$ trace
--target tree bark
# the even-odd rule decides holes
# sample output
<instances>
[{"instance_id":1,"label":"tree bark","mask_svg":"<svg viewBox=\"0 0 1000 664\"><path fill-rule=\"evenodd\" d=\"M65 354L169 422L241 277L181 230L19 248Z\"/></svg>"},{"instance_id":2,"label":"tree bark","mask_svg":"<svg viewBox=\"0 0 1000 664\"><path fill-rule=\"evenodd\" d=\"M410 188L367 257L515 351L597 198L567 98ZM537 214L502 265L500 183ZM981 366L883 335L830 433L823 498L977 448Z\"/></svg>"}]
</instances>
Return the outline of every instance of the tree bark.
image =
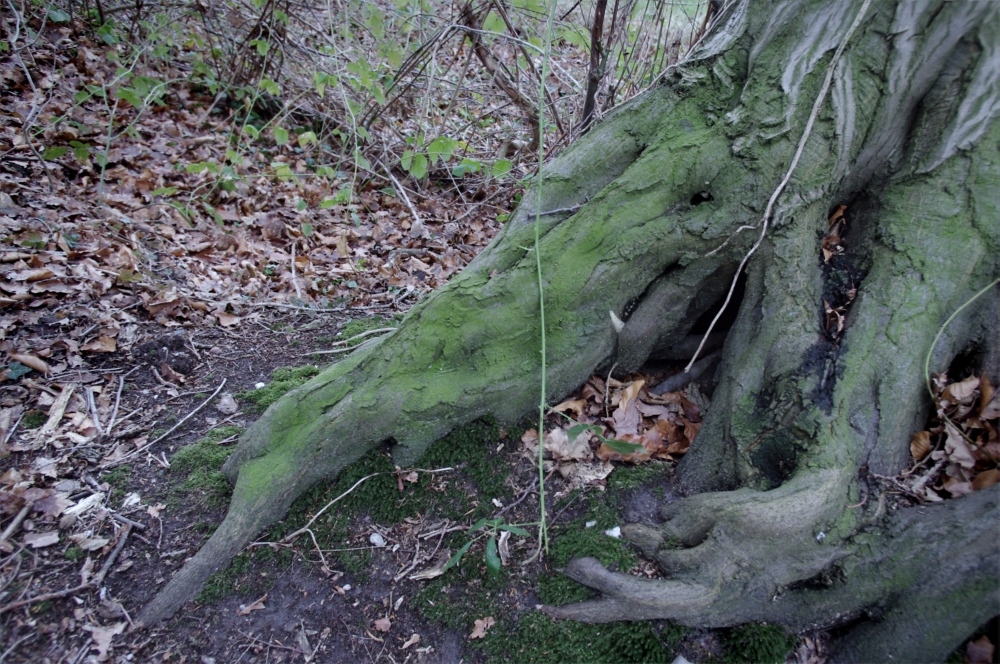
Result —
<instances>
[{"instance_id":1,"label":"tree bark","mask_svg":"<svg viewBox=\"0 0 1000 664\"><path fill-rule=\"evenodd\" d=\"M237 484L228 516L212 537L142 614L146 624L169 616L258 531L281 517L295 497L385 440L393 440L400 464L411 462L437 437L486 413L508 421L528 412L539 399L538 328L533 219L541 210L540 252L546 296L549 400L561 398L598 370L639 368L655 348L678 344L726 292L745 255L759 245L746 267L744 297L725 343L718 387L698 440L677 470L688 497L663 507L663 524L630 527L625 534L665 569L669 581L646 581L606 571L594 560L573 561L566 574L601 591L599 600L547 610L554 616L593 621L662 618L709 627L766 619L795 628L842 625L866 616L878 618L846 629L836 657L855 662L894 652L898 661L937 660L1000 609L995 488L932 508L893 512L869 474L894 475L906 467L909 439L929 413L922 366L928 353L937 372L974 343L996 356L996 293L954 318L935 347L934 338L952 313L998 275L1000 152L997 10L993 3L784 0L728 5L694 57L667 73L663 84L615 111L543 170L542 194L530 193L500 235L465 271L411 311L395 333L356 352L271 407L244 436L224 469ZM844 254L825 264L819 251L830 211L843 203L850 210ZM842 338L825 334L822 304L855 288ZM788 182L772 209L767 203L782 182ZM626 322L617 333L608 312ZM829 97L821 94L829 70Z\"/></svg>"}]
</instances>

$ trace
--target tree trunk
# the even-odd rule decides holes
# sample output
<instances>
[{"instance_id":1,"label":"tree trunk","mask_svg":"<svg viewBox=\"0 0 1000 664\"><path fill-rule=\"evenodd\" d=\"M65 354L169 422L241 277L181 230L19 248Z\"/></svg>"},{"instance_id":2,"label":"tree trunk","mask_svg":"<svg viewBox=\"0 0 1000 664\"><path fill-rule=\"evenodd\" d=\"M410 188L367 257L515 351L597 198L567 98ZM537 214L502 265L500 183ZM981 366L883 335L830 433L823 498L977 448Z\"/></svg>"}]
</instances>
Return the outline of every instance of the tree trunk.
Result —
<instances>
[{"instance_id":1,"label":"tree trunk","mask_svg":"<svg viewBox=\"0 0 1000 664\"><path fill-rule=\"evenodd\" d=\"M847 629L837 656L846 661L941 659L977 626L999 612L996 487L941 505L892 513L868 474L894 475L906 467L909 439L929 413L922 368L928 352L936 372L974 346L996 357L996 290L957 316L931 348L947 317L998 275L1000 152L997 10L989 2L783 0L770 3L744 1L730 4L692 59L669 72L661 85L613 112L543 170L541 194L530 193L497 239L467 269L412 310L394 334L359 350L272 406L243 437L225 469L236 485L229 513L219 529L140 616L146 624L170 615L261 529L276 521L306 488L335 474L375 445L392 439L400 464L407 464L447 431L487 414L511 421L539 401L538 296L534 250L534 213L542 210L540 250L547 317L549 400L565 396L598 370L636 370L658 346L678 342L722 298L748 251L743 299L725 344L718 389L698 439L678 470L689 497L663 507L663 525L630 527L626 534L669 573L669 581L647 581L606 571L594 560L573 561L566 573L604 593L597 601L547 610L554 616L594 621L659 618L708 627L765 619L795 628L846 624L862 616L877 618ZM825 264L820 251L830 211L848 205L845 252ZM843 335L835 340L825 334L823 301L849 303ZM626 322L617 333L609 312Z\"/></svg>"}]
</instances>

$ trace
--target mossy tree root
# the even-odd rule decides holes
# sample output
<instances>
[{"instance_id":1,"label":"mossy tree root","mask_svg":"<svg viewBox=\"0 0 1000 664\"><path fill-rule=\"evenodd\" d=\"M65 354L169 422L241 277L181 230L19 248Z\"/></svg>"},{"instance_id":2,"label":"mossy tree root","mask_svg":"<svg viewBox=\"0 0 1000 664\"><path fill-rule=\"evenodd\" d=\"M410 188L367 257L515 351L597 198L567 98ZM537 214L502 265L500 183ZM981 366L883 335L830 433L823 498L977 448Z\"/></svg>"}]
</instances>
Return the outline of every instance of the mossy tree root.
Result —
<instances>
[{"instance_id":1,"label":"mossy tree root","mask_svg":"<svg viewBox=\"0 0 1000 664\"><path fill-rule=\"evenodd\" d=\"M597 367L616 361L638 367L656 343L669 345L684 338L695 321L726 287L738 259L739 243L708 258L705 254L723 241L741 205L736 195L718 201L728 212L691 204L692 195L725 171L727 178L741 176L742 166L731 159L721 134L706 127L701 117L677 126L676 113L691 113L695 107L664 88L626 108L590 132L600 142L580 144L549 166L542 202L529 197L495 242L458 276L411 311L394 333L361 349L279 400L245 433L223 470L236 485L228 514L217 531L139 616L146 625L169 617L258 532L280 519L297 496L320 480L333 478L342 468L382 442L391 441L398 464L411 464L429 444L453 429L488 414L509 422L530 411L539 400L538 305L532 212L537 205L547 210L583 205L575 215L544 215L541 249L546 294L549 398L559 398L585 381ZM628 322L621 334L615 331L609 311ZM661 166L669 157L677 160L671 168Z\"/></svg>"},{"instance_id":2,"label":"mossy tree root","mask_svg":"<svg viewBox=\"0 0 1000 664\"><path fill-rule=\"evenodd\" d=\"M939 662L998 612L1000 589L995 581L1000 567L996 518L1000 501L1000 485L959 499L903 512L882 533L874 530L856 538L850 549L796 538L805 528L792 525L786 515L784 527L764 529L750 548L767 549L779 556L775 565L745 551L745 529L731 529L728 537L719 531L704 540L698 551L660 548L656 556L673 574L669 581L656 581L610 572L593 558L573 559L566 568L566 575L603 593L600 599L543 610L552 617L602 623L622 620L669 619L680 624L703 627L726 627L756 621L783 625L794 631L846 625L861 615L869 619L848 630L836 645L831 662ZM751 519L773 509L784 511L779 502L796 497L781 487L781 499L744 493L737 499L723 492L693 508L705 517L720 503L727 523L735 502L747 505L760 501L768 507L752 510ZM647 547L661 537L651 529L631 527L626 535ZM773 539L767 545L765 531L781 538L792 532L792 542ZM709 570L724 582L709 586L705 573ZM680 532L681 536L699 536L698 529Z\"/></svg>"},{"instance_id":3,"label":"mossy tree root","mask_svg":"<svg viewBox=\"0 0 1000 664\"><path fill-rule=\"evenodd\" d=\"M679 468L682 484L695 495L672 507L659 540L649 529L629 533L678 577L662 586L642 585L584 562L571 564L569 572L607 594L621 617L670 616L693 620L677 597L699 608L704 621L750 619L745 594L761 606L793 586L829 575L839 589L836 570L862 569L867 555L883 549L864 540L870 529L905 527L910 515L885 522L876 484L863 508L859 476L898 473L905 465L909 436L928 410L921 367L928 351L939 370L983 333L981 311L971 308L954 322L936 349L930 343L947 316L998 273L1000 208L994 193L1000 180L999 111L993 3L909 2L875 2L835 70L830 103L818 117L802 159L769 220L768 235L748 266L744 300L725 346L719 388L697 443ZM862 3L789 0L770 17L768 5L740 0L728 5L699 57L659 87L617 110L543 170L542 199L529 195L498 238L467 269L413 310L394 333L328 369L272 406L244 436L224 470L237 483L228 515L219 529L140 616L146 625L169 616L258 531L280 519L296 496L382 442L394 441L399 462L411 463L431 441L484 414L511 421L539 402L538 309L533 218L542 211L541 259L545 281L550 399L566 395L599 367L636 368L653 347L679 342L724 289L757 232L739 233L756 222L794 154L828 62ZM830 210L843 202L851 208L845 255L826 267L819 256ZM856 287L842 339L828 339L823 326L824 300ZM982 528L977 496L928 513L965 512ZM582 608L562 608L559 615L598 619ZM609 311L627 321L619 334L611 325ZM724 603L745 609L725 618ZM831 619L817 598L817 616Z\"/></svg>"},{"instance_id":4,"label":"mossy tree root","mask_svg":"<svg viewBox=\"0 0 1000 664\"><path fill-rule=\"evenodd\" d=\"M847 631L837 650L842 661L937 661L1000 610L997 487L929 508L910 508L887 516L888 498L872 475L894 476L906 467L911 434L925 423L930 404L924 385L924 360L930 352L933 367L945 368L956 355L976 347L987 357L995 342L996 297L961 312L933 345L947 318L998 274L997 202L991 184L1000 181L1000 128L994 127L980 145L930 172L900 177L854 200L847 251L833 272L806 254L817 240L808 223L779 227L750 270L740 313L727 342L721 382L697 443L677 469L682 484L696 494L663 507L664 525L625 527L623 534L659 563L670 579L657 582L609 572L593 559L571 561L565 573L602 593L601 599L546 610L551 616L598 622L627 619L664 618L698 626L729 626L757 619L797 629L840 625L864 615L879 618ZM823 329L823 302L837 286L838 274L850 274L858 296L850 303L843 337L832 341ZM935 596L932 606L921 595Z\"/></svg>"}]
</instances>

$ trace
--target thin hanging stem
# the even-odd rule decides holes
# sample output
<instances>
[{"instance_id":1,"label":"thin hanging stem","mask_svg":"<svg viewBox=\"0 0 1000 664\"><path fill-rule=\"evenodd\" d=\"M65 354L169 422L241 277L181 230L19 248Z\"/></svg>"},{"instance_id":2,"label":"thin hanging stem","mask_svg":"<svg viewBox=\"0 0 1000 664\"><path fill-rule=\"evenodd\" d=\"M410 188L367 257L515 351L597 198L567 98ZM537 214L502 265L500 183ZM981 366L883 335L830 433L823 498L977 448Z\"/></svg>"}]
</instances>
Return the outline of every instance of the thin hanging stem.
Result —
<instances>
[{"instance_id":1,"label":"thin hanging stem","mask_svg":"<svg viewBox=\"0 0 1000 664\"><path fill-rule=\"evenodd\" d=\"M540 228L542 213L542 185L541 166L544 162L545 104L545 82L548 72L552 29L557 0L550 0L544 40L544 51L540 75L538 101L538 116L539 120L538 137L538 157L539 171L536 177L536 204L534 230L534 248L539 295L540 343L541 366L538 435L538 455L539 507L540 511L539 526L539 545L535 556L548 551L548 539L545 496L543 455L544 451L544 418L546 410L547 370L546 326L542 267L540 252Z\"/></svg>"}]
</instances>

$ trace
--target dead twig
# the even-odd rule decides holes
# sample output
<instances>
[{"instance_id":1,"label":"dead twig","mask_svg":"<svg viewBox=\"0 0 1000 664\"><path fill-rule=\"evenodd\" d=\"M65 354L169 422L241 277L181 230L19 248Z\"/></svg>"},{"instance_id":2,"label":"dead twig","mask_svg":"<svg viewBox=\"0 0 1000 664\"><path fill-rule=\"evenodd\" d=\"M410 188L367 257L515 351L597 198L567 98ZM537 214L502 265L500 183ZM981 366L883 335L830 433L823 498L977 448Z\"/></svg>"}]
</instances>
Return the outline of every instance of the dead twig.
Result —
<instances>
[{"instance_id":1,"label":"dead twig","mask_svg":"<svg viewBox=\"0 0 1000 664\"><path fill-rule=\"evenodd\" d=\"M321 355L338 354L352 351L361 346L346 346L351 342L376 334L393 332L398 328L393 327L381 328L364 332L342 341L331 344L340 348L314 351L298 355L304 357L316 355Z\"/></svg>"},{"instance_id":2,"label":"dead twig","mask_svg":"<svg viewBox=\"0 0 1000 664\"><path fill-rule=\"evenodd\" d=\"M311 533L310 528L315 521L327 510L349 494L366 481L374 477L381 475L396 475L396 471L380 472L368 475L360 479L352 485L349 489L332 500L321 509L301 528L279 540L278 544L287 544L292 542L300 535L307 532ZM416 472L421 472L434 474L451 471L455 469L449 467L431 470L419 469L415 469ZM255 542L254 545L267 544L272 544L269 542Z\"/></svg>"},{"instance_id":3,"label":"dead twig","mask_svg":"<svg viewBox=\"0 0 1000 664\"><path fill-rule=\"evenodd\" d=\"M29 503L24 505L8 526L0 536L0 543L4 542L11 537L15 533L30 511L33 504Z\"/></svg>"},{"instance_id":4,"label":"dead twig","mask_svg":"<svg viewBox=\"0 0 1000 664\"><path fill-rule=\"evenodd\" d=\"M173 426L166 432L154 440L136 449L117 460L101 464L98 468L103 469L113 467L120 464L168 437L215 398L226 384L227 380L224 378L214 392L197 407Z\"/></svg>"}]
</instances>

